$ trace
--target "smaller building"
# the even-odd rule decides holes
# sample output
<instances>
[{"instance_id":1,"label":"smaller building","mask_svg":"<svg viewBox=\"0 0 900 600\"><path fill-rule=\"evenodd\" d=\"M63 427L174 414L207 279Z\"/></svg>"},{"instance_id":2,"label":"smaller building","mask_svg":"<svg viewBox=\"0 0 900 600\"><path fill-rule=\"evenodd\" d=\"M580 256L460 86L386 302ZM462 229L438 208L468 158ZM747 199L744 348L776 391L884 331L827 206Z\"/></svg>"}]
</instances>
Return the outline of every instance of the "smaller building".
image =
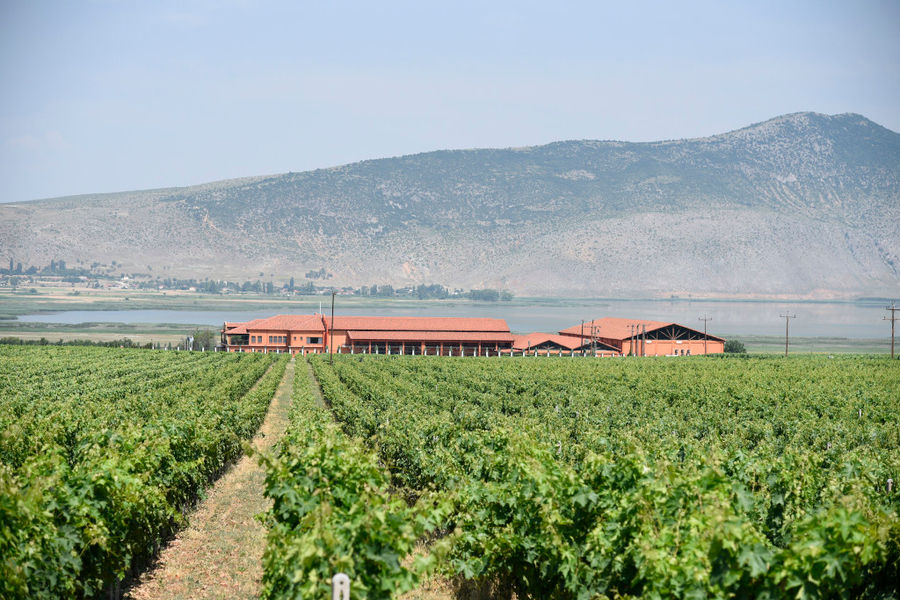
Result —
<instances>
[{"instance_id":1,"label":"smaller building","mask_svg":"<svg viewBox=\"0 0 900 600\"><path fill-rule=\"evenodd\" d=\"M677 323L646 320L607 317L576 325L558 332L562 335L580 340L592 340L614 348L619 354L639 356L681 356L723 353L725 340L720 338Z\"/></svg>"},{"instance_id":2,"label":"smaller building","mask_svg":"<svg viewBox=\"0 0 900 600\"><path fill-rule=\"evenodd\" d=\"M613 356L620 354L617 349L607 344L594 340L571 336L539 332L535 332L523 335L513 335L513 352L522 352L527 354L554 355Z\"/></svg>"}]
</instances>

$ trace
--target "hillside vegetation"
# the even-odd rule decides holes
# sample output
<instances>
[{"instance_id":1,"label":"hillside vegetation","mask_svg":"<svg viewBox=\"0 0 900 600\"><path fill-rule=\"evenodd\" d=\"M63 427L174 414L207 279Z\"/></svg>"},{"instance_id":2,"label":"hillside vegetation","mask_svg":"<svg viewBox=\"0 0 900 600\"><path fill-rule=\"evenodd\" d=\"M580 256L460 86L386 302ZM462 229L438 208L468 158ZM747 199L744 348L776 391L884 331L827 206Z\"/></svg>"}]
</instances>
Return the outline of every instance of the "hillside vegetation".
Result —
<instances>
[{"instance_id":1,"label":"hillside vegetation","mask_svg":"<svg viewBox=\"0 0 900 600\"><path fill-rule=\"evenodd\" d=\"M890 294L900 288L900 135L855 114L827 115L798 112L714 137L662 142L566 141L528 148L443 151L368 161L327 169L226 181L192 187L85 196L0 205L0 254L35 265L61 258L71 264L118 261L125 272L220 278L300 276L309 269L328 268L336 285L436 283L467 288L505 288L521 295L663 295L689 293L722 296L776 296L837 297Z\"/></svg>"}]
</instances>

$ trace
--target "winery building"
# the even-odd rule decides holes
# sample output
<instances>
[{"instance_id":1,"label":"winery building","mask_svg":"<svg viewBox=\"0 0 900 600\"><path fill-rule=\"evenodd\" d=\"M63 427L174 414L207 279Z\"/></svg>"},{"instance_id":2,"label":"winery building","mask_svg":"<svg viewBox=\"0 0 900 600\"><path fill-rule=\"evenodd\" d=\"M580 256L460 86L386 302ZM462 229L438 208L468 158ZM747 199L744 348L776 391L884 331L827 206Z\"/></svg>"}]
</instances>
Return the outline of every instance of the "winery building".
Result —
<instances>
[{"instance_id":1,"label":"winery building","mask_svg":"<svg viewBox=\"0 0 900 600\"><path fill-rule=\"evenodd\" d=\"M599 343L614 349L619 355L650 356L681 356L723 353L725 340L721 338L676 323L624 318L603 318L570 327L559 332L559 334L582 343Z\"/></svg>"},{"instance_id":2,"label":"winery building","mask_svg":"<svg viewBox=\"0 0 900 600\"><path fill-rule=\"evenodd\" d=\"M333 318L320 314L310 315L282 315L241 323L225 322L222 331L222 346L230 352L289 352L293 354L320 353L331 350L337 353L360 354L393 354L459 356L493 356L511 350L514 339L505 320L488 318L367 317L361 316L337 316Z\"/></svg>"},{"instance_id":3,"label":"winery building","mask_svg":"<svg viewBox=\"0 0 900 600\"><path fill-rule=\"evenodd\" d=\"M615 356L620 354L618 349L608 344L588 338L537 332L523 335L514 335L513 351L527 354L550 355L567 355L571 354L593 356Z\"/></svg>"}]
</instances>

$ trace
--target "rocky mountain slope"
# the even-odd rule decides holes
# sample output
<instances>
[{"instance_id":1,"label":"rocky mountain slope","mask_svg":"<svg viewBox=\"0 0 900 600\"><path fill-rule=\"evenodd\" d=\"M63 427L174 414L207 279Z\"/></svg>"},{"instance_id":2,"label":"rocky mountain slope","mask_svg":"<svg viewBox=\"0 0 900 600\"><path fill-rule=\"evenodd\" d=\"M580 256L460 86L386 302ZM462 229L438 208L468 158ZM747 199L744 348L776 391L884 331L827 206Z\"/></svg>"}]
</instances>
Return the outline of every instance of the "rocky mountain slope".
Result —
<instances>
[{"instance_id":1,"label":"rocky mountain slope","mask_svg":"<svg viewBox=\"0 0 900 600\"><path fill-rule=\"evenodd\" d=\"M333 284L442 283L450 286L507 288L521 295L660 296L670 295L846 297L897 293L900 288L900 135L855 114L829 115L797 112L714 137L661 142L569 141L524 148L444 151L368 161L328 169L225 181L192 187L84 196L0 205L0 254L28 264L119 261L125 271L214 278L298 277L321 266L334 273Z\"/></svg>"}]
</instances>

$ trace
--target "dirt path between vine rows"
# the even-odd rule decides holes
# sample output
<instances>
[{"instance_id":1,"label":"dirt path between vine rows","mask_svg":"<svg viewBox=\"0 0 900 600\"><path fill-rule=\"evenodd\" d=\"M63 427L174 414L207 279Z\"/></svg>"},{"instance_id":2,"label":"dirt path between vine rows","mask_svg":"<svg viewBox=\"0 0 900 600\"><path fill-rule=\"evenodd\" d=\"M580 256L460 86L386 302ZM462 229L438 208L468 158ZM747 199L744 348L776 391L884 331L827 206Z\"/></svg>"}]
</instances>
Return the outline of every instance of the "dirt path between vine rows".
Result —
<instances>
[{"instance_id":1,"label":"dirt path between vine rows","mask_svg":"<svg viewBox=\"0 0 900 600\"><path fill-rule=\"evenodd\" d=\"M262 556L266 539L266 529L255 516L268 510L271 502L263 496L265 473L255 458L244 456L209 489L207 496L189 516L189 523L161 553L155 567L144 575L124 596L134 600L179 600L210 598L238 599L259 597L262 574ZM262 425L252 443L257 450L267 450L282 437L287 425L295 363L288 364Z\"/></svg>"},{"instance_id":2,"label":"dirt path between vine rows","mask_svg":"<svg viewBox=\"0 0 900 600\"><path fill-rule=\"evenodd\" d=\"M306 367L308 370L308 375L310 382L309 384L312 391L313 395L319 406L327 408L321 388L312 368L312 364L308 361L306 361Z\"/></svg>"}]
</instances>

